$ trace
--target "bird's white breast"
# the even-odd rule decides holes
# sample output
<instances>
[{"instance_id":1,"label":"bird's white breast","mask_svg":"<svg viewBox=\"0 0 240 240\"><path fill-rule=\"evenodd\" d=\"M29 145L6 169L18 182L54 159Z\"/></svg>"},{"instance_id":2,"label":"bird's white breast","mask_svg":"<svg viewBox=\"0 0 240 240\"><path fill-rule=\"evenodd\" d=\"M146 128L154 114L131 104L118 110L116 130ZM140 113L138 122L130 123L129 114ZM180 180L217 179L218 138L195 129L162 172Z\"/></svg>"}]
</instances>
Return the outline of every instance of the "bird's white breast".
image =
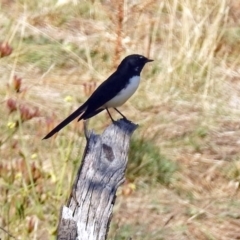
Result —
<instances>
[{"instance_id":1,"label":"bird's white breast","mask_svg":"<svg viewBox=\"0 0 240 240\"><path fill-rule=\"evenodd\" d=\"M139 85L140 81L140 76L133 76L129 81L128 85L123 89L113 98L103 106L109 108L114 107L112 108L120 106L126 102L134 93L137 89Z\"/></svg>"}]
</instances>

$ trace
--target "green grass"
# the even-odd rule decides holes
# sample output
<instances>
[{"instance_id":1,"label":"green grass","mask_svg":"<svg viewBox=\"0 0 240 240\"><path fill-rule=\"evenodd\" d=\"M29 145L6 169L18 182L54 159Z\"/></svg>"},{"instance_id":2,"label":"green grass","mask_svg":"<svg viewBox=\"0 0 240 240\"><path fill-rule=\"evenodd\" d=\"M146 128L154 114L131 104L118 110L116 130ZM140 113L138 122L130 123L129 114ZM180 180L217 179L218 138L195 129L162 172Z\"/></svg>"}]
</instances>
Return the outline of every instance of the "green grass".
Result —
<instances>
[{"instance_id":1,"label":"green grass","mask_svg":"<svg viewBox=\"0 0 240 240\"><path fill-rule=\"evenodd\" d=\"M156 146L154 144L151 139L137 138L133 138L130 145L129 158L127 170L127 178L130 182L141 178L141 181L145 181L149 184L160 183L165 185L169 185L171 183L174 172L177 170L177 164L164 156L160 153L160 149Z\"/></svg>"}]
</instances>

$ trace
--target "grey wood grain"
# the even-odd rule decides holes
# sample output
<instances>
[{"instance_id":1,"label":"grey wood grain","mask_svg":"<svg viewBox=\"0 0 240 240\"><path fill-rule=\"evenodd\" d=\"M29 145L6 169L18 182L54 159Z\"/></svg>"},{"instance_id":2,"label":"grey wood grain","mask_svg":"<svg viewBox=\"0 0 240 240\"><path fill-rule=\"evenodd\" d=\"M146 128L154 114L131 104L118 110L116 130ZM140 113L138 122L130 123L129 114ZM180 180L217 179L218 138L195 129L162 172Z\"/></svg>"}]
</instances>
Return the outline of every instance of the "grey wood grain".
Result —
<instances>
[{"instance_id":1,"label":"grey wood grain","mask_svg":"<svg viewBox=\"0 0 240 240\"><path fill-rule=\"evenodd\" d=\"M124 176L127 165L129 145L131 135L137 127L137 125L123 119L121 119L108 127L101 135L97 135L92 132L86 132L87 143L81 165L78 172L72 192L67 205L63 207L58 229L58 239L65 240L70 240L74 239L83 240L102 240L106 239L118 187L123 183L125 179Z\"/></svg>"}]
</instances>

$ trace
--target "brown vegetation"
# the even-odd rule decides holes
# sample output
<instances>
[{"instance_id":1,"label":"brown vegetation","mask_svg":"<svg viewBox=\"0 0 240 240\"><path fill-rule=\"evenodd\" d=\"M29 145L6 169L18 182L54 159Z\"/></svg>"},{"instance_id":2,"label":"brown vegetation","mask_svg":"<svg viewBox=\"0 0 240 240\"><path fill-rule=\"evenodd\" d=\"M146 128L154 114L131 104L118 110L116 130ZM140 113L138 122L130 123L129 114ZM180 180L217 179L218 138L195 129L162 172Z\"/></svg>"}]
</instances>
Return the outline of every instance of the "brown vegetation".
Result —
<instances>
[{"instance_id":1,"label":"brown vegetation","mask_svg":"<svg viewBox=\"0 0 240 240\"><path fill-rule=\"evenodd\" d=\"M240 79L239 66L240 62L239 23L240 4L238 0L171 0L117 1L70 1L64 4L59 1L12 1L1 1L0 54L0 101L1 105L0 140L0 226L20 239L50 239L55 235L60 207L70 193L63 190L70 188L85 143L82 130L82 123L73 122L50 141L41 141L42 137L54 126L80 105L99 84L108 77L121 59L128 54L137 53L151 57L155 61L144 69L140 88L131 100L122 107L123 113L140 126L134 136L131 148L126 182L119 193L110 230L109 239L220 239L240 239L239 209L240 153ZM91 120L89 126L100 133L111 121L103 112ZM0 239L8 239L8 235L0 229Z\"/></svg>"}]
</instances>

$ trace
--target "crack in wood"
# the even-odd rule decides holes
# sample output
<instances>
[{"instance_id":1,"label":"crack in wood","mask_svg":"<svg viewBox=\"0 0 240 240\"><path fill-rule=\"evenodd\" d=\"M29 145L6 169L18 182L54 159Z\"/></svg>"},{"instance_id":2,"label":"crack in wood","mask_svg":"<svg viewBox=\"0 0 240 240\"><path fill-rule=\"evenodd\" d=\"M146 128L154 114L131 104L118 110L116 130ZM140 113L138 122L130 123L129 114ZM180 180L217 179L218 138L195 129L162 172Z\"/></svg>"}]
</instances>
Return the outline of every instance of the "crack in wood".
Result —
<instances>
[{"instance_id":1,"label":"crack in wood","mask_svg":"<svg viewBox=\"0 0 240 240\"><path fill-rule=\"evenodd\" d=\"M102 144L103 151L107 160L111 162L114 160L115 156L114 157L114 153L113 151L111 146L110 148L110 146L106 144Z\"/></svg>"}]
</instances>

